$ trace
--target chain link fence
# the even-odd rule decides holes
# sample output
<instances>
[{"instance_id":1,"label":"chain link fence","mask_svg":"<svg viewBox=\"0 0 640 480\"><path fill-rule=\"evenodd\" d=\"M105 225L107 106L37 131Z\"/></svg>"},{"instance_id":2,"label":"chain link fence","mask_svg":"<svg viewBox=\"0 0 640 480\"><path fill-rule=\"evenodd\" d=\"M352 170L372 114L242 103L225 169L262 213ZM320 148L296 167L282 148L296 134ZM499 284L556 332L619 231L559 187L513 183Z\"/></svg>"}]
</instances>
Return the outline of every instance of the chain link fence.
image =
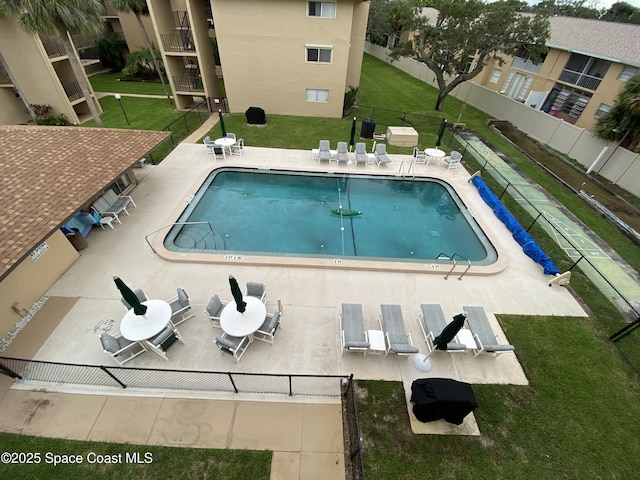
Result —
<instances>
[{"instance_id":1,"label":"chain link fence","mask_svg":"<svg viewBox=\"0 0 640 480\"><path fill-rule=\"evenodd\" d=\"M130 388L149 390L262 394L321 397L337 397L341 395L341 382L349 377L337 375L269 374L250 373L140 368L78 364L32 360L7 357L0 357L0 372L22 383L31 382L41 384L76 386L91 386L119 390Z\"/></svg>"},{"instance_id":2,"label":"chain link fence","mask_svg":"<svg viewBox=\"0 0 640 480\"><path fill-rule=\"evenodd\" d=\"M576 266L593 285L597 291L604 295L616 308L627 323L637 323L640 319L640 307L626 296L597 264L606 255L595 243L591 243L585 235L577 235L564 223L544 209L544 204L549 202L539 200L542 188L523 181L522 177L509 175L514 171L510 166L490 163L486 150L491 148L474 146L462 135L453 131L445 141L450 147L461 152L469 163L477 164L482 178L517 219L530 235L537 241L544 235L554 238L560 246L553 259L567 270L575 272ZM635 335L640 334L640 329L626 327L610 337L636 372L640 375L640 349Z\"/></svg>"}]
</instances>

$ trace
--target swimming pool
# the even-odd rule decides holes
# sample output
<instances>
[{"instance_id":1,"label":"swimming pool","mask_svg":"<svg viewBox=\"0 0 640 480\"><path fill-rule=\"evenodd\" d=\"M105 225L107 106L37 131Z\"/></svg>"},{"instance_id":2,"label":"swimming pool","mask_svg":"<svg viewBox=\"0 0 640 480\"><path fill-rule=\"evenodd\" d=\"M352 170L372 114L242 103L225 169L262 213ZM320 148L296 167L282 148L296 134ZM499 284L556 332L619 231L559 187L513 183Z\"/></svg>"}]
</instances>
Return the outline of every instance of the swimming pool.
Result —
<instances>
[{"instance_id":1,"label":"swimming pool","mask_svg":"<svg viewBox=\"0 0 640 480\"><path fill-rule=\"evenodd\" d=\"M489 265L497 260L496 250L451 186L443 181L435 179L356 174L334 174L245 168L218 168L205 180L164 240L165 249L175 252L204 253L235 253L300 257L350 258L407 262L421 262L457 255L458 259L468 259L474 265Z\"/></svg>"}]
</instances>

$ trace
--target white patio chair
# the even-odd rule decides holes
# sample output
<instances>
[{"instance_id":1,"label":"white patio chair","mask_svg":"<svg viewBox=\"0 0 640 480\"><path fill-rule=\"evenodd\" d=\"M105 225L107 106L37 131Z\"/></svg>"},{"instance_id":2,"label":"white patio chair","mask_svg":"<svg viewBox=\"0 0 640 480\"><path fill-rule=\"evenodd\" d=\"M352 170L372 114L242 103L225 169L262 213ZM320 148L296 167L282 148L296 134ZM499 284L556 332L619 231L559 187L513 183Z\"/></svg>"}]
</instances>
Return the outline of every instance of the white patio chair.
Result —
<instances>
[{"instance_id":1,"label":"white patio chair","mask_svg":"<svg viewBox=\"0 0 640 480\"><path fill-rule=\"evenodd\" d=\"M122 365L148 350L146 348L142 343L132 341L125 339L118 331L114 336L107 333L102 333L100 339L104 352L116 361L120 365Z\"/></svg>"},{"instance_id":2,"label":"white patio chair","mask_svg":"<svg viewBox=\"0 0 640 480\"><path fill-rule=\"evenodd\" d=\"M195 313L191 306L189 297L183 288L179 287L177 290L177 295L166 302L170 304L172 310L171 321L176 326L195 316Z\"/></svg>"},{"instance_id":3,"label":"white patio chair","mask_svg":"<svg viewBox=\"0 0 640 480\"><path fill-rule=\"evenodd\" d=\"M217 337L214 342L221 352L232 355L238 363L246 351L250 343L248 337L234 337L225 333L221 336Z\"/></svg>"},{"instance_id":4,"label":"white patio chair","mask_svg":"<svg viewBox=\"0 0 640 480\"><path fill-rule=\"evenodd\" d=\"M236 143L230 146L230 151L231 155L241 155L244 147L244 138L239 138Z\"/></svg>"},{"instance_id":5,"label":"white patio chair","mask_svg":"<svg viewBox=\"0 0 640 480\"><path fill-rule=\"evenodd\" d=\"M251 296L257 298L266 304L266 288L265 284L256 282L247 282L246 285L247 289L246 290L246 295Z\"/></svg>"},{"instance_id":6,"label":"white patio chair","mask_svg":"<svg viewBox=\"0 0 640 480\"><path fill-rule=\"evenodd\" d=\"M414 147L413 151L414 163L419 164L425 164L427 161L427 156L424 151L419 149L418 147Z\"/></svg>"},{"instance_id":7,"label":"white patio chair","mask_svg":"<svg viewBox=\"0 0 640 480\"><path fill-rule=\"evenodd\" d=\"M222 311L228 302L222 302L217 294L214 294L211 298L206 308L205 307L205 312L209 319L212 327L217 328L222 328L220 322L220 316Z\"/></svg>"},{"instance_id":8,"label":"white patio chair","mask_svg":"<svg viewBox=\"0 0 640 480\"><path fill-rule=\"evenodd\" d=\"M280 325L281 319L281 312L277 312L273 314L267 314L264 322L263 323L254 334L255 339L269 343L273 345L274 344L275 334L277 330Z\"/></svg>"},{"instance_id":9,"label":"white patio chair","mask_svg":"<svg viewBox=\"0 0 640 480\"><path fill-rule=\"evenodd\" d=\"M444 162L448 165L447 170L458 167L459 166L462 159L462 154L456 151L452 151L450 155L444 158Z\"/></svg>"},{"instance_id":10,"label":"white patio chair","mask_svg":"<svg viewBox=\"0 0 640 480\"><path fill-rule=\"evenodd\" d=\"M153 351L164 359L168 361L168 357L166 355L167 350L175 343L179 341L184 344L183 338L173 324L170 322L158 335L151 339L146 341L146 345Z\"/></svg>"}]
</instances>

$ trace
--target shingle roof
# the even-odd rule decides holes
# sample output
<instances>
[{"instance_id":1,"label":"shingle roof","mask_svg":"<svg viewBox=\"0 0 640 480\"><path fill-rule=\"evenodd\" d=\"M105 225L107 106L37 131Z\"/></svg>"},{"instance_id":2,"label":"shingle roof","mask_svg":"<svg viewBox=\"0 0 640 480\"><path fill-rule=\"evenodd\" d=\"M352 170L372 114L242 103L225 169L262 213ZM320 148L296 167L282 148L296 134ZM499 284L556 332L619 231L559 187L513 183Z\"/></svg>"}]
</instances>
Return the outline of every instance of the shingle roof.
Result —
<instances>
[{"instance_id":1,"label":"shingle roof","mask_svg":"<svg viewBox=\"0 0 640 480\"><path fill-rule=\"evenodd\" d=\"M640 25L610 22L588 19L556 16L550 18L551 34L546 46L548 46L610 60L629 65L640 66Z\"/></svg>"},{"instance_id":2,"label":"shingle roof","mask_svg":"<svg viewBox=\"0 0 640 480\"><path fill-rule=\"evenodd\" d=\"M68 127L1 125L0 130L0 176L2 183L0 190L0 279L4 278L16 265L81 207L95 198L97 194L158 144L170 136L169 132Z\"/></svg>"}]
</instances>

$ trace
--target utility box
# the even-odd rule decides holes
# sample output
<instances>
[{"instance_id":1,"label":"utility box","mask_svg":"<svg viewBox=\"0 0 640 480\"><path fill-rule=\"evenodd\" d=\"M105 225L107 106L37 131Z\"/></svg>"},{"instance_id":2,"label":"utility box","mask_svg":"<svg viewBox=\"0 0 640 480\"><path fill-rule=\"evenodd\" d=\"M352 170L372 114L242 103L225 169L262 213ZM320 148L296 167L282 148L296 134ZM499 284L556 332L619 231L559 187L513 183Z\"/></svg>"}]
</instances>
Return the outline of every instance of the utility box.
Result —
<instances>
[{"instance_id":1,"label":"utility box","mask_svg":"<svg viewBox=\"0 0 640 480\"><path fill-rule=\"evenodd\" d=\"M386 134L386 142L390 145L405 147L413 147L418 145L418 132L412 127L400 127L388 126Z\"/></svg>"}]
</instances>

